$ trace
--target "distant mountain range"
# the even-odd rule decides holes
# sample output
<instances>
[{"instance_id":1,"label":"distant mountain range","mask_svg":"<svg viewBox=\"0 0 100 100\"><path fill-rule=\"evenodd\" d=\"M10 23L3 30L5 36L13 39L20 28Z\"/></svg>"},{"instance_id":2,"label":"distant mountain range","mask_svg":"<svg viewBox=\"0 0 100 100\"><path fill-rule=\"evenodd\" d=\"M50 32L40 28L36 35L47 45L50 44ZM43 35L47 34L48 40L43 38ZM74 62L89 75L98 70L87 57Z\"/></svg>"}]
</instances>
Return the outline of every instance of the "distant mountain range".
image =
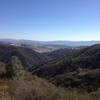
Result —
<instances>
[{"instance_id":1,"label":"distant mountain range","mask_svg":"<svg viewBox=\"0 0 100 100\"><path fill-rule=\"evenodd\" d=\"M96 40L90 41L36 41L32 40L18 39L0 39L1 42L9 43L18 44L25 44L30 45L34 44L43 45L51 45L49 44L55 45L59 45L72 46L88 46L100 43L100 41L94 41Z\"/></svg>"},{"instance_id":2,"label":"distant mountain range","mask_svg":"<svg viewBox=\"0 0 100 100\"><path fill-rule=\"evenodd\" d=\"M30 48L40 53L49 52L64 48L74 48L86 46L90 46L96 44L100 44L100 41L38 41L30 40L18 39L20 40L14 39L0 39L0 44L8 44L6 45L10 44L8 45L22 46Z\"/></svg>"}]
</instances>

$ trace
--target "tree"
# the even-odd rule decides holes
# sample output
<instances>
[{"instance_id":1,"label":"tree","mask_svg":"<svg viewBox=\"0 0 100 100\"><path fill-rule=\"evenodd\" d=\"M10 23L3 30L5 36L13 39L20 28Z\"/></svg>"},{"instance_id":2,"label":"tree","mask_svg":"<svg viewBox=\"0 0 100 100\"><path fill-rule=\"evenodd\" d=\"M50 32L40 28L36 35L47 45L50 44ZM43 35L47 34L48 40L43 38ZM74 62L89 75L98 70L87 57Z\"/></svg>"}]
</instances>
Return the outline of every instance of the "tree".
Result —
<instances>
[{"instance_id":1,"label":"tree","mask_svg":"<svg viewBox=\"0 0 100 100\"><path fill-rule=\"evenodd\" d=\"M11 69L12 78L18 80L20 80L24 78L24 73L25 73L22 65L20 60L15 56L13 56L12 55L11 60L10 65L11 67L10 71Z\"/></svg>"}]
</instances>

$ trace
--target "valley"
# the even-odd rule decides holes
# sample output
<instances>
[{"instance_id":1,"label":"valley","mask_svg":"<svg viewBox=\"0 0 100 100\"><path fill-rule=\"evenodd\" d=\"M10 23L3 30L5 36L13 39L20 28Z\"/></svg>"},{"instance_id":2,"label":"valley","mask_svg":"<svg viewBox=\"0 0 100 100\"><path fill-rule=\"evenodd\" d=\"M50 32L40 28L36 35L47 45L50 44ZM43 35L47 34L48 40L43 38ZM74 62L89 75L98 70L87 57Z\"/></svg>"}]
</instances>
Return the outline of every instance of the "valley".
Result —
<instances>
[{"instance_id":1,"label":"valley","mask_svg":"<svg viewBox=\"0 0 100 100\"><path fill-rule=\"evenodd\" d=\"M21 45L19 46L6 44L2 43L4 44L0 44L0 100L74 100L82 100L86 99L87 100L99 100L100 96L100 44L97 44L89 46L78 47L78 49L74 48L71 48L67 46L67 48L60 48L53 51L45 52L40 53L27 46L28 47Z\"/></svg>"}]
</instances>

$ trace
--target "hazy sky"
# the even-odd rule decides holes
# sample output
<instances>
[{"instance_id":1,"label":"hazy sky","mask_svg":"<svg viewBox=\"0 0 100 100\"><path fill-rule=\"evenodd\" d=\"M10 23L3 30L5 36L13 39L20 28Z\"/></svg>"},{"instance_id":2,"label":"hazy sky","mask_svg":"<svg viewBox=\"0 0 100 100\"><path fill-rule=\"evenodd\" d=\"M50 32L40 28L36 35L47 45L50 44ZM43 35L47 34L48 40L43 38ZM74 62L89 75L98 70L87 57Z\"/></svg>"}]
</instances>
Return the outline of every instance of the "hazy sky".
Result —
<instances>
[{"instance_id":1,"label":"hazy sky","mask_svg":"<svg viewBox=\"0 0 100 100\"><path fill-rule=\"evenodd\" d=\"M12 38L38 40L100 40L100 0L0 0L0 38Z\"/></svg>"}]
</instances>

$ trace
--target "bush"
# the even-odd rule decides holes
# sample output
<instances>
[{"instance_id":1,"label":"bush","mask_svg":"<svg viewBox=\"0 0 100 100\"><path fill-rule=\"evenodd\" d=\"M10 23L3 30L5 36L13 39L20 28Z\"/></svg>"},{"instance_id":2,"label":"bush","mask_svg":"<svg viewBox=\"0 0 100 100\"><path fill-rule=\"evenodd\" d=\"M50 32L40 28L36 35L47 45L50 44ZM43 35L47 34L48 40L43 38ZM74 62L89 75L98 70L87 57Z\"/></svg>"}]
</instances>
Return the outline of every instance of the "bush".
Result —
<instances>
[{"instance_id":1,"label":"bush","mask_svg":"<svg viewBox=\"0 0 100 100\"><path fill-rule=\"evenodd\" d=\"M15 56L12 56L11 59L10 63L8 64L6 70L7 68L7 77L10 78L14 79L19 80L24 78L24 73L25 73L22 65L20 60Z\"/></svg>"}]
</instances>

